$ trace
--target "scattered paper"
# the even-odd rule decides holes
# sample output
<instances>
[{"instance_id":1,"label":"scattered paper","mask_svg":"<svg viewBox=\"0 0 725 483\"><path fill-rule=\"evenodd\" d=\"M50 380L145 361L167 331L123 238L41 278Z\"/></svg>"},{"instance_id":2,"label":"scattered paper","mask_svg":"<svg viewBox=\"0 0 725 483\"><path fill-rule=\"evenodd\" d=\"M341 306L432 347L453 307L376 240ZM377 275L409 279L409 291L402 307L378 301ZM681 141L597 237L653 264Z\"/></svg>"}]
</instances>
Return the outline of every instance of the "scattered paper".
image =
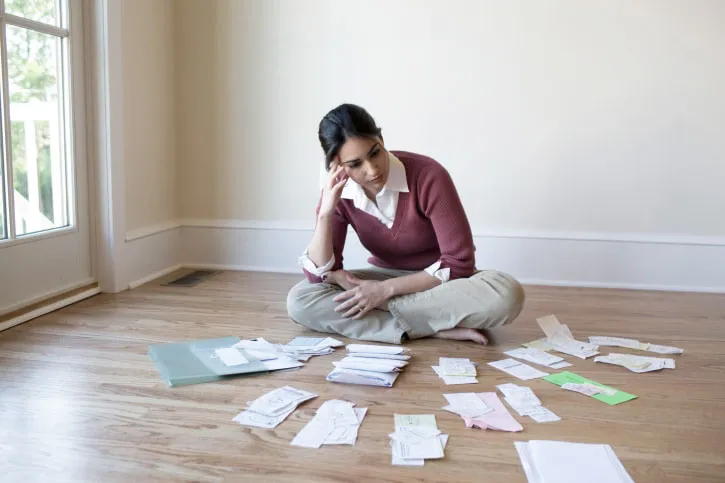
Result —
<instances>
[{"instance_id":1,"label":"scattered paper","mask_svg":"<svg viewBox=\"0 0 725 483\"><path fill-rule=\"evenodd\" d=\"M323 341L325 338L307 337L295 337L293 340L287 343L288 346L314 346Z\"/></svg>"},{"instance_id":2,"label":"scattered paper","mask_svg":"<svg viewBox=\"0 0 725 483\"><path fill-rule=\"evenodd\" d=\"M496 386L505 396L504 400L521 416L528 416L538 422L550 422L559 421L560 419L555 413L544 407L539 399L530 388L509 383Z\"/></svg>"},{"instance_id":3,"label":"scattered paper","mask_svg":"<svg viewBox=\"0 0 725 483\"><path fill-rule=\"evenodd\" d=\"M216 349L215 348L215 352L218 357L225 365L229 366L233 366L247 364L250 362L242 355L240 351L233 347Z\"/></svg>"},{"instance_id":4,"label":"scattered paper","mask_svg":"<svg viewBox=\"0 0 725 483\"><path fill-rule=\"evenodd\" d=\"M367 385L383 387L392 387L399 374L408 363L409 356L402 354L405 350L400 346L383 346L360 344L351 344L347 346L348 356L340 361L332 362L335 367L327 376L325 380L338 383ZM400 359L402 355L406 359Z\"/></svg>"},{"instance_id":5,"label":"scattered paper","mask_svg":"<svg viewBox=\"0 0 725 483\"><path fill-rule=\"evenodd\" d=\"M561 387L564 389L580 393L589 396L593 396L600 393L612 396L616 394L616 390L604 387L602 387L589 383L564 383Z\"/></svg>"},{"instance_id":6,"label":"scattered paper","mask_svg":"<svg viewBox=\"0 0 725 483\"><path fill-rule=\"evenodd\" d=\"M562 362L567 362L561 357L553 355L541 350L533 348L518 348L504 352L508 356L524 360L533 363L546 366L551 367L555 364Z\"/></svg>"},{"instance_id":7,"label":"scattered paper","mask_svg":"<svg viewBox=\"0 0 725 483\"><path fill-rule=\"evenodd\" d=\"M571 443L567 442L534 440L528 442L514 441L515 448L518 454L527 479L529 483L544 483L548 482L565 483L579 483L585 481L589 483L634 483L610 445L601 444Z\"/></svg>"},{"instance_id":8,"label":"scattered paper","mask_svg":"<svg viewBox=\"0 0 725 483\"><path fill-rule=\"evenodd\" d=\"M289 386L284 387L268 392L254 401L249 403L247 409L243 411L233 418L234 421L244 425L270 429L276 427L296 409L298 405L317 396L318 395L307 391L299 390Z\"/></svg>"},{"instance_id":9,"label":"scattered paper","mask_svg":"<svg viewBox=\"0 0 725 483\"><path fill-rule=\"evenodd\" d=\"M675 347L644 343L634 339L616 337L602 336L590 336L589 338L590 342L599 346L610 346L641 350L663 354L680 354L685 353L683 349Z\"/></svg>"},{"instance_id":10,"label":"scattered paper","mask_svg":"<svg viewBox=\"0 0 725 483\"><path fill-rule=\"evenodd\" d=\"M543 372L528 365L517 361L513 359L504 359L504 360L487 363L491 366L518 378L524 380L528 380L546 376L549 373Z\"/></svg>"},{"instance_id":11,"label":"scattered paper","mask_svg":"<svg viewBox=\"0 0 725 483\"><path fill-rule=\"evenodd\" d=\"M463 393L443 394L449 404L445 409L455 413L465 418L473 419L477 417L493 411L494 409L488 406L484 401L479 398L477 394L470 392L472 393Z\"/></svg>"},{"instance_id":12,"label":"scattered paper","mask_svg":"<svg viewBox=\"0 0 725 483\"><path fill-rule=\"evenodd\" d=\"M418 466L423 466L426 459L439 459L444 457L444 449L449 435L442 434L438 428L434 415L408 415L394 414L395 432L390 434L389 433L393 465Z\"/></svg>"},{"instance_id":13,"label":"scattered paper","mask_svg":"<svg viewBox=\"0 0 725 483\"><path fill-rule=\"evenodd\" d=\"M470 384L474 384L478 383L478 379L476 377L468 376L445 376L439 366L431 366L436 373L447 385Z\"/></svg>"},{"instance_id":14,"label":"scattered paper","mask_svg":"<svg viewBox=\"0 0 725 483\"><path fill-rule=\"evenodd\" d=\"M641 356L626 354L611 353L605 356L599 356L595 357L594 361L617 365L624 367L633 372L638 373L657 371L663 369L675 369L675 361L671 358L661 358Z\"/></svg>"},{"instance_id":15,"label":"scattered paper","mask_svg":"<svg viewBox=\"0 0 725 483\"><path fill-rule=\"evenodd\" d=\"M590 343L575 340L568 327L560 323L554 315L548 315L548 316L537 318L537 322L546 336L547 342L551 345L553 350L584 359L599 354L597 345Z\"/></svg>"},{"instance_id":16,"label":"scattered paper","mask_svg":"<svg viewBox=\"0 0 725 483\"><path fill-rule=\"evenodd\" d=\"M439 366L444 376L463 376L476 377L476 367L470 359L464 358L455 358L439 357Z\"/></svg>"},{"instance_id":17,"label":"scattered paper","mask_svg":"<svg viewBox=\"0 0 725 483\"><path fill-rule=\"evenodd\" d=\"M531 342L526 343L522 344L524 347L537 349L542 351L546 351L553 350L553 345L545 338L541 338L543 339L538 339Z\"/></svg>"},{"instance_id":18,"label":"scattered paper","mask_svg":"<svg viewBox=\"0 0 725 483\"><path fill-rule=\"evenodd\" d=\"M483 414L473 418L467 417L460 413L464 412L451 405L442 408L444 409L459 414L462 418L466 427L469 428L477 427L483 429L514 432L524 430L520 423L516 421L500 400L495 392L475 393L490 410Z\"/></svg>"},{"instance_id":19,"label":"scattered paper","mask_svg":"<svg viewBox=\"0 0 725 483\"><path fill-rule=\"evenodd\" d=\"M552 363L549 367L553 369L561 369L563 368L572 366L572 364L568 362L564 361L553 364Z\"/></svg>"},{"instance_id":20,"label":"scattered paper","mask_svg":"<svg viewBox=\"0 0 725 483\"><path fill-rule=\"evenodd\" d=\"M607 391L592 395L591 397L611 405L616 405L637 398L637 396L615 389L585 378L577 374L567 371L562 372L549 375L543 378L545 380L559 386L569 383L580 384L590 384L604 389ZM611 391L615 391L613 395Z\"/></svg>"},{"instance_id":21,"label":"scattered paper","mask_svg":"<svg viewBox=\"0 0 725 483\"><path fill-rule=\"evenodd\" d=\"M367 353L390 354L403 354L405 351L404 347L391 345L387 346L364 344L350 344L346 346L348 352L353 353Z\"/></svg>"},{"instance_id":22,"label":"scattered paper","mask_svg":"<svg viewBox=\"0 0 725 483\"><path fill-rule=\"evenodd\" d=\"M301 355L293 349L277 344L273 344L260 337L260 338L239 341L232 347L243 349L251 356L260 360L267 370L272 371L297 368L305 365L299 361L306 361L313 355L307 354ZM320 349L328 353L334 350L326 347ZM298 349L302 349L301 345Z\"/></svg>"},{"instance_id":23,"label":"scattered paper","mask_svg":"<svg viewBox=\"0 0 725 483\"><path fill-rule=\"evenodd\" d=\"M316 412L314 418L307 423L292 441L290 445L311 448L318 448L325 445L349 444L354 446L358 431L368 408L354 408L354 403L341 400L327 400Z\"/></svg>"}]
</instances>

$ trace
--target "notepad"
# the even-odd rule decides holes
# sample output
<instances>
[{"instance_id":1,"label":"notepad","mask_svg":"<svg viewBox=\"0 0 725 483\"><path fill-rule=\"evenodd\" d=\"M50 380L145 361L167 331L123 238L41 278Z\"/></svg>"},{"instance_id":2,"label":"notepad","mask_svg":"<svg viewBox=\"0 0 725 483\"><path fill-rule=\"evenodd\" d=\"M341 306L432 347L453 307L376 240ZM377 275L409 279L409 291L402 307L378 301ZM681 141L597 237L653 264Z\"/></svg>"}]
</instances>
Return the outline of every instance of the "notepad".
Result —
<instances>
[{"instance_id":1,"label":"notepad","mask_svg":"<svg viewBox=\"0 0 725 483\"><path fill-rule=\"evenodd\" d=\"M518 441L514 443L527 479L529 483L634 483L634 482L609 444L593 444L540 440L535 440L527 442Z\"/></svg>"}]
</instances>

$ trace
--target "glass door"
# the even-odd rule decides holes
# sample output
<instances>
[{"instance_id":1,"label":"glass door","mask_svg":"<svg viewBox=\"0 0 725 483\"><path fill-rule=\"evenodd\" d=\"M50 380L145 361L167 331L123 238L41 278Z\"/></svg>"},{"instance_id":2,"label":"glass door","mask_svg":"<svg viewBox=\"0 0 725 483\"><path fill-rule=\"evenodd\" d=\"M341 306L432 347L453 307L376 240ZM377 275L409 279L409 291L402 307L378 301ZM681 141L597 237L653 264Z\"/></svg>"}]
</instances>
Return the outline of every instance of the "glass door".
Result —
<instances>
[{"instance_id":1,"label":"glass door","mask_svg":"<svg viewBox=\"0 0 725 483\"><path fill-rule=\"evenodd\" d=\"M86 148L83 14L81 0L0 0L0 113L1 148L0 180L0 318L25 307L94 282L91 259Z\"/></svg>"}]
</instances>

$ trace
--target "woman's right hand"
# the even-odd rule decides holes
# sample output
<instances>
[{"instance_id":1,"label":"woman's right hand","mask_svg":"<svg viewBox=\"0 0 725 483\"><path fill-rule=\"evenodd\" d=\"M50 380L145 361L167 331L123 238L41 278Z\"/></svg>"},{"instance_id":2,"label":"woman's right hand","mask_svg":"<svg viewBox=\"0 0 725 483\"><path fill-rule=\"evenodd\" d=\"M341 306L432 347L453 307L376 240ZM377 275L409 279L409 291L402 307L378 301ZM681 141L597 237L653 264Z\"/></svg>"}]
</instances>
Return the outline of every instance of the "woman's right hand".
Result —
<instances>
[{"instance_id":1,"label":"woman's right hand","mask_svg":"<svg viewBox=\"0 0 725 483\"><path fill-rule=\"evenodd\" d=\"M343 168L338 162L333 162L330 167L328 180L324 188L320 208L320 215L330 216L333 213L340 198L344 186L348 179L348 175L344 174Z\"/></svg>"}]
</instances>

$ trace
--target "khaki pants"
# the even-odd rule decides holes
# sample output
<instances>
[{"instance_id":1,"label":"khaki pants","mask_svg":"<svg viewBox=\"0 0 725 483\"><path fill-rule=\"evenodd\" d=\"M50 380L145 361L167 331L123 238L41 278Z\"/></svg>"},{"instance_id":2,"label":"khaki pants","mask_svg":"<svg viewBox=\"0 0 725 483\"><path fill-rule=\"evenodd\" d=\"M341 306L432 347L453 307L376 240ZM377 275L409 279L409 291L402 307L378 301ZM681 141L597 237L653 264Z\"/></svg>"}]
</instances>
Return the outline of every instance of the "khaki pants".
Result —
<instances>
[{"instance_id":1,"label":"khaki pants","mask_svg":"<svg viewBox=\"0 0 725 483\"><path fill-rule=\"evenodd\" d=\"M449 281L423 292L394 297L388 303L390 311L372 310L359 320L347 319L333 309L342 302L336 302L332 299L344 290L339 286L325 283L312 284L305 279L293 287L288 294L287 303L289 316L297 323L315 331L336 334L353 339L398 344L406 337L412 339L427 337L441 331L459 326L478 329L491 329L510 323L518 316L523 307L525 296L522 286L508 274L491 270L482 270L468 278ZM383 280L416 272L371 267L363 270L353 270L349 271L362 280Z\"/></svg>"}]
</instances>

